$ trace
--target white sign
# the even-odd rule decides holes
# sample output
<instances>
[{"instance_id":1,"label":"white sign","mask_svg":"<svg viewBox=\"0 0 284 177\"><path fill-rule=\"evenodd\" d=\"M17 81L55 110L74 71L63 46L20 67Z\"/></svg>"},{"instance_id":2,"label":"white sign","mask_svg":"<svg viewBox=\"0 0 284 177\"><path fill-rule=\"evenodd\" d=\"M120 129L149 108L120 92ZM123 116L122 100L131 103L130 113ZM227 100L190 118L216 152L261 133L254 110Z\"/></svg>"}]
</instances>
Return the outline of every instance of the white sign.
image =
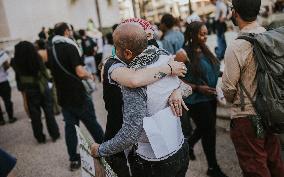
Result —
<instances>
[{"instance_id":1,"label":"white sign","mask_svg":"<svg viewBox=\"0 0 284 177\"><path fill-rule=\"evenodd\" d=\"M76 125L77 138L78 136L79 144L79 148L81 160L81 163L82 177L95 177L95 165L93 157L91 156L91 152L90 143L84 136L80 130L81 129L77 126Z\"/></svg>"},{"instance_id":2,"label":"white sign","mask_svg":"<svg viewBox=\"0 0 284 177\"><path fill-rule=\"evenodd\" d=\"M143 120L143 127L145 131L150 143L156 157L157 158L162 158L172 153L177 151L182 145L184 141L184 137L182 132L180 119L178 117L174 116L170 108L170 107L167 108L162 110L150 117L145 117Z\"/></svg>"}]
</instances>

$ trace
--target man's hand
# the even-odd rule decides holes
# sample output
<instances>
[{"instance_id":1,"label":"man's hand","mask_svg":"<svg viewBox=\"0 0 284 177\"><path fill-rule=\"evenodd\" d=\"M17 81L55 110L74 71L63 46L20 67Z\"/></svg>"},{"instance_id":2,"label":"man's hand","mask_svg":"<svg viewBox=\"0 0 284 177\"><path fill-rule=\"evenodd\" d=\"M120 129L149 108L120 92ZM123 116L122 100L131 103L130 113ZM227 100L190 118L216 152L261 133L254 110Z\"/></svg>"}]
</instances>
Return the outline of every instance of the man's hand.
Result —
<instances>
[{"instance_id":1,"label":"man's hand","mask_svg":"<svg viewBox=\"0 0 284 177\"><path fill-rule=\"evenodd\" d=\"M187 71L187 69L184 63L180 62L174 61L174 59L171 59L168 64L169 64L172 70L172 75L175 76L184 77Z\"/></svg>"},{"instance_id":2,"label":"man's hand","mask_svg":"<svg viewBox=\"0 0 284 177\"><path fill-rule=\"evenodd\" d=\"M169 99L169 105L171 106L172 112L173 112L175 116L181 117L182 115L182 107L184 107L188 112L188 109L183 100L182 97L181 91L178 89L177 89L173 91Z\"/></svg>"},{"instance_id":3,"label":"man's hand","mask_svg":"<svg viewBox=\"0 0 284 177\"><path fill-rule=\"evenodd\" d=\"M91 147L91 155L96 158L99 157L99 152L98 154L100 144L94 143L93 143Z\"/></svg>"},{"instance_id":4,"label":"man's hand","mask_svg":"<svg viewBox=\"0 0 284 177\"><path fill-rule=\"evenodd\" d=\"M196 91L197 91L205 95L211 96L212 95L217 95L216 89L214 88L212 88L206 85L200 85L202 86L198 86L196 87Z\"/></svg>"}]
</instances>

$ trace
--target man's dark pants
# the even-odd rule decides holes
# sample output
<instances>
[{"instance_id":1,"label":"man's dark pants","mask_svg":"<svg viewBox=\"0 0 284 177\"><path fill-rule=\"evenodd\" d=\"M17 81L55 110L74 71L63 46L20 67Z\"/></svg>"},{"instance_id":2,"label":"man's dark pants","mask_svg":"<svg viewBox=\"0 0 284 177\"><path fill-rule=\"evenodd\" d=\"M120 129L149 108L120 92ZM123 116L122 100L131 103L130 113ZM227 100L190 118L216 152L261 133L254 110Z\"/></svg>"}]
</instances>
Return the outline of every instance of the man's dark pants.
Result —
<instances>
[{"instance_id":1,"label":"man's dark pants","mask_svg":"<svg viewBox=\"0 0 284 177\"><path fill-rule=\"evenodd\" d=\"M129 168L127 164L127 160L125 155L124 152L119 152L121 153L118 153L108 157L106 157L106 160L113 170L118 176L119 177L130 177L129 170Z\"/></svg>"},{"instance_id":2,"label":"man's dark pants","mask_svg":"<svg viewBox=\"0 0 284 177\"><path fill-rule=\"evenodd\" d=\"M284 164L280 156L280 145L278 137L271 133L267 132L264 139L257 138L251 122L248 118L239 118L231 120L231 138L235 147L241 169L242 169L244 177L284 177Z\"/></svg>"},{"instance_id":3,"label":"man's dark pants","mask_svg":"<svg viewBox=\"0 0 284 177\"><path fill-rule=\"evenodd\" d=\"M39 88L32 88L25 90L25 91L27 98L27 102L31 120L32 120L32 125L34 137L40 142L44 141L45 140L45 136L43 133L43 126L41 120L41 108L43 109L45 116L46 123L48 132L53 139L57 139L60 135L58 126L56 122L53 110L53 105L52 94L50 89L46 88L44 93L41 93Z\"/></svg>"},{"instance_id":4,"label":"man's dark pants","mask_svg":"<svg viewBox=\"0 0 284 177\"><path fill-rule=\"evenodd\" d=\"M180 150L173 155L166 159L161 161L147 161L143 159L137 155L130 155L129 158L130 163L131 167L132 176L135 177L185 177L188 168L189 160L188 148L188 144L189 143L185 142Z\"/></svg>"},{"instance_id":5,"label":"man's dark pants","mask_svg":"<svg viewBox=\"0 0 284 177\"><path fill-rule=\"evenodd\" d=\"M80 159L80 155L77 152L77 147L78 141L76 133L75 125L79 126L79 121L81 120L84 124L96 142L97 143L101 144L103 142L103 138L104 134L102 129L96 119L95 111L93 103L91 99L91 97L87 96L83 104L79 106L62 106L62 112L64 117L65 125L65 135L66 143L70 161L77 161Z\"/></svg>"},{"instance_id":6,"label":"man's dark pants","mask_svg":"<svg viewBox=\"0 0 284 177\"><path fill-rule=\"evenodd\" d=\"M2 98L5 105L6 111L10 120L11 119L13 118L13 104L11 100L11 88L8 81L7 81L0 83L0 95ZM2 110L1 112L1 107L0 110L0 121L3 121L4 120Z\"/></svg>"}]
</instances>

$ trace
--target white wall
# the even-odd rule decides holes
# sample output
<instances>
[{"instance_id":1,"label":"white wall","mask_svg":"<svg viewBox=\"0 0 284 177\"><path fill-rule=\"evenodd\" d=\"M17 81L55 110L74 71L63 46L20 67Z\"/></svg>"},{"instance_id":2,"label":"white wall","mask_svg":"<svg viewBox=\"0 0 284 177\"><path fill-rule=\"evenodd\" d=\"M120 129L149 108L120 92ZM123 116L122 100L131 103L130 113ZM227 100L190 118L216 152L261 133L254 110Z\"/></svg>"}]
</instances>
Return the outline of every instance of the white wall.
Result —
<instances>
[{"instance_id":1,"label":"white wall","mask_svg":"<svg viewBox=\"0 0 284 177\"><path fill-rule=\"evenodd\" d=\"M5 8L6 16L10 33L10 39L18 38L30 40L35 40L42 26L49 27L53 27L55 23L63 21L70 23L77 29L82 28L86 28L88 19L92 18L96 25L98 25L98 21L96 13L95 2L94 0L78 0L75 4L70 4L70 0L2 0L4 8ZM102 22L102 27L111 27L114 23L118 23L120 18L119 15L119 8L117 0L113 0L113 5L110 7L107 6L107 0L99 0Z\"/></svg>"},{"instance_id":2,"label":"white wall","mask_svg":"<svg viewBox=\"0 0 284 177\"><path fill-rule=\"evenodd\" d=\"M10 37L15 38L32 39L36 38L38 33L41 29L42 26L50 27L54 26L54 23L61 21L69 21L68 12L66 9L67 5L65 0L47 0L49 1L43 0L2 0L6 11L6 15L10 32Z\"/></svg>"},{"instance_id":3,"label":"white wall","mask_svg":"<svg viewBox=\"0 0 284 177\"><path fill-rule=\"evenodd\" d=\"M79 0L74 4L72 5L71 6L69 2L67 7L71 23L73 24L76 29L81 29L79 28L85 29L87 26L87 22L90 17L94 22L96 27L98 27L98 19L96 10L95 1L93 0Z\"/></svg>"},{"instance_id":4,"label":"white wall","mask_svg":"<svg viewBox=\"0 0 284 177\"><path fill-rule=\"evenodd\" d=\"M98 0L100 9L101 19L102 27L111 27L113 24L118 23L120 22L120 18L119 5L118 0L112 0L112 6L108 6L107 0Z\"/></svg>"}]
</instances>

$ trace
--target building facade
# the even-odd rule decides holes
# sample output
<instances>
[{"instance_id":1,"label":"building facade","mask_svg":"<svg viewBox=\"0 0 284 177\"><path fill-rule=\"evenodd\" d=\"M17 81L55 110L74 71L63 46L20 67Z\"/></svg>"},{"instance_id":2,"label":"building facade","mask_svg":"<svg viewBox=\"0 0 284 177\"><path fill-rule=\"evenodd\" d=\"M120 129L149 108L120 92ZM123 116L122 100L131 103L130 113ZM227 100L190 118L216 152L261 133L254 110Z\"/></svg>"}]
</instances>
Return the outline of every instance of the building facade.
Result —
<instances>
[{"instance_id":1,"label":"building facade","mask_svg":"<svg viewBox=\"0 0 284 177\"><path fill-rule=\"evenodd\" d=\"M15 39L17 38L30 40L34 40L38 37L36 36L44 25L46 28L53 27L55 23L63 21L70 23L76 28L74 29L86 28L88 19L92 19L97 27L99 27L97 11L95 0L0 0L0 40L9 39ZM120 19L119 14L119 6L117 0L98 0L99 8L100 9L101 25L103 27L111 27L115 23L119 23Z\"/></svg>"},{"instance_id":2,"label":"building facade","mask_svg":"<svg viewBox=\"0 0 284 177\"><path fill-rule=\"evenodd\" d=\"M190 14L189 9L189 0L119 0L121 15L124 19L127 18L136 17L141 18L145 18L150 21L155 22L159 22L159 21L161 17L164 13L170 13L174 15L176 17L180 17L184 19ZM191 0L191 9L201 16L203 15L207 15L213 12L214 11L214 7L210 2L210 0Z\"/></svg>"}]
</instances>

